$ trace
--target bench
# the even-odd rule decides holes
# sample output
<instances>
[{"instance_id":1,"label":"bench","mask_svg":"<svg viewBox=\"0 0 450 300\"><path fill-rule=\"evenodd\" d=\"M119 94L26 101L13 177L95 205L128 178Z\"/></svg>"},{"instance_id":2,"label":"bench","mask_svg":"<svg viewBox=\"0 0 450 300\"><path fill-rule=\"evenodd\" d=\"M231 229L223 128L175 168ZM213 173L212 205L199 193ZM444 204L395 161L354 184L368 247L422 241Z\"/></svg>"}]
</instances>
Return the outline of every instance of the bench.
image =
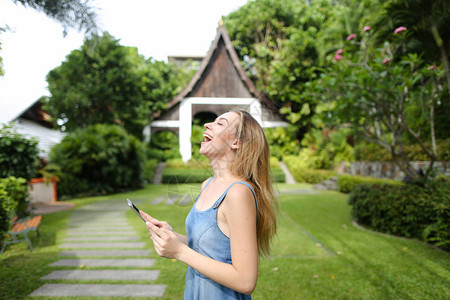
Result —
<instances>
[{"instance_id":1,"label":"bench","mask_svg":"<svg viewBox=\"0 0 450 300\"><path fill-rule=\"evenodd\" d=\"M26 217L18 220L16 216L12 220L12 226L7 233L7 239L3 242L3 246L0 254L3 252L7 245L21 242L25 241L29 244L30 251L33 251L32 243L28 237L28 231L36 231L39 238L39 232L38 228L43 216L39 215L37 216ZM19 239L17 236L24 235L24 239Z\"/></svg>"}]
</instances>

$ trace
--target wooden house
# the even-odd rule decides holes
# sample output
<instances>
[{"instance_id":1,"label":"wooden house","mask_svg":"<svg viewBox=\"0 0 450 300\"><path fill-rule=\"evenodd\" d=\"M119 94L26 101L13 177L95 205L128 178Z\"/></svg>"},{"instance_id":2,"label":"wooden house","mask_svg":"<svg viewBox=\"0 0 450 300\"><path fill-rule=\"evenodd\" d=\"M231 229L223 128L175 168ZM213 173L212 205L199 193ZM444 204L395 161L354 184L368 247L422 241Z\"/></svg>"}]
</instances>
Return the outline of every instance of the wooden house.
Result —
<instances>
[{"instance_id":1,"label":"wooden house","mask_svg":"<svg viewBox=\"0 0 450 300\"><path fill-rule=\"evenodd\" d=\"M163 130L170 130L179 135L180 154L185 162L191 159L191 136L193 119L202 114L208 114L216 117L229 110L238 109L246 110L260 123L263 128L287 126L270 100L261 95L243 69L225 27L220 23L215 38L200 67L182 92L177 95L168 105L168 109L155 118L151 124L145 128L144 132L148 140L153 133Z\"/></svg>"},{"instance_id":2,"label":"wooden house","mask_svg":"<svg viewBox=\"0 0 450 300\"><path fill-rule=\"evenodd\" d=\"M3 121L5 123L10 125L18 133L23 135L28 138L35 138L38 142L38 148L40 152L39 156L45 159L47 159L51 148L56 144L57 144L61 141L65 134L62 132L54 129L53 125L50 121L50 115L42 109L42 101L37 100L28 107L17 114L13 116L6 116Z\"/></svg>"}]
</instances>

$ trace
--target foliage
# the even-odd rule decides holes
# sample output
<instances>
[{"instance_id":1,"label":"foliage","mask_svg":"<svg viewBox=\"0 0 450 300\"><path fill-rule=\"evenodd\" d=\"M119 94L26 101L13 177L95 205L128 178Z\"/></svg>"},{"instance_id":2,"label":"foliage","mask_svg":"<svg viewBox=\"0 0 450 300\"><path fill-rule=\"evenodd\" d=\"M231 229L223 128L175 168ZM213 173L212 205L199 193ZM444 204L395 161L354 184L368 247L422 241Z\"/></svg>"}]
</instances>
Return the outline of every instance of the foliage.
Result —
<instances>
[{"instance_id":1,"label":"foliage","mask_svg":"<svg viewBox=\"0 0 450 300\"><path fill-rule=\"evenodd\" d=\"M360 38L356 33L346 37L348 41L346 47L337 51L334 57L334 66L326 73L322 74L321 78L309 84L311 94L330 104L327 115L331 124L351 124L356 133L369 142L377 143L392 153L393 159L407 176L414 180L418 178L418 174L409 163L404 150L405 138L409 137L421 146L422 150L432 162L436 160L436 152L434 125L434 111L440 108L440 94L443 88L443 71L438 67L425 65L418 54L404 52L404 39L407 29L403 27L398 28L393 35L392 42L386 41L382 47L375 49L367 42L371 35L371 27L365 27L362 31ZM432 148L427 148L424 143L429 135ZM429 175L433 165L431 163L426 175Z\"/></svg>"},{"instance_id":2,"label":"foliage","mask_svg":"<svg viewBox=\"0 0 450 300\"><path fill-rule=\"evenodd\" d=\"M326 0L311 1L307 2L300 0L289 1L279 0L262 0L260 1L251 1L225 17L224 22L237 53L243 63L245 69L260 91L274 102L276 106L282 108L280 111L285 114L289 121L298 128L297 137L300 138L312 125L316 102L314 98L300 97L304 91L306 82L315 78L320 71L321 61L319 57L325 47L322 43L321 33L326 26L333 22L333 16L343 7Z\"/></svg>"},{"instance_id":3,"label":"foliage","mask_svg":"<svg viewBox=\"0 0 450 300\"><path fill-rule=\"evenodd\" d=\"M162 181L164 183L172 184L185 183L201 183L213 175L212 169L204 169L182 168L184 169L179 168L175 169L166 168L163 170Z\"/></svg>"},{"instance_id":4,"label":"foliage","mask_svg":"<svg viewBox=\"0 0 450 300\"><path fill-rule=\"evenodd\" d=\"M137 138L129 134L119 125L97 124L70 133L57 145L51 150L50 161L59 165L62 171L58 188L60 193L66 195L74 195L80 193L108 193L124 189L129 189L141 187L146 183L144 178L145 148Z\"/></svg>"},{"instance_id":5,"label":"foliage","mask_svg":"<svg viewBox=\"0 0 450 300\"><path fill-rule=\"evenodd\" d=\"M359 142L355 147L355 159L358 161L391 161L392 159L391 153L386 149L377 144L363 142ZM415 144L416 145L405 145L404 150L406 155L410 161L428 161L429 157L424 153L419 145ZM450 161L450 138L448 138L444 140L436 140L436 145L438 150L436 161ZM432 145L428 142L423 143L428 147Z\"/></svg>"},{"instance_id":6,"label":"foliage","mask_svg":"<svg viewBox=\"0 0 450 300\"><path fill-rule=\"evenodd\" d=\"M15 215L20 218L27 216L29 213L28 209L30 203L28 197L29 196L27 182L24 178L10 176L6 178L0 178L0 190L1 200L0 209L5 211L1 214L8 218L8 220Z\"/></svg>"},{"instance_id":7,"label":"foliage","mask_svg":"<svg viewBox=\"0 0 450 300\"><path fill-rule=\"evenodd\" d=\"M37 147L37 141L33 139L29 139L22 135L17 133L10 127L4 125L0 130L0 178L8 177L11 176L22 177L29 180L35 176L39 151Z\"/></svg>"},{"instance_id":8,"label":"foliage","mask_svg":"<svg viewBox=\"0 0 450 300\"><path fill-rule=\"evenodd\" d=\"M0 178L0 243L3 239L5 234L9 228L11 218L16 215L19 218L26 217L29 204L28 197L28 189L25 178L17 178L13 176L5 178Z\"/></svg>"},{"instance_id":9,"label":"foliage","mask_svg":"<svg viewBox=\"0 0 450 300\"><path fill-rule=\"evenodd\" d=\"M74 0L31 0L12 0L15 4L19 3L26 7L30 7L43 12L48 16L54 19L62 25L64 29L64 35L67 35L67 29L71 27L78 27L78 30L85 29L86 32L95 33L98 29L96 22L96 14L93 8L89 5L88 1Z\"/></svg>"},{"instance_id":10,"label":"foliage","mask_svg":"<svg viewBox=\"0 0 450 300\"><path fill-rule=\"evenodd\" d=\"M180 81L172 66L159 61L149 60L138 54L137 48L122 46L111 34L105 33L101 36L86 39L80 50L73 50L62 64L48 73L47 78L51 95L47 100L45 108L54 118L55 125L59 128L70 131L98 123L119 124L132 134L141 139L143 129L150 121L153 113L159 112L166 107L168 101L171 100Z\"/></svg>"},{"instance_id":11,"label":"foliage","mask_svg":"<svg viewBox=\"0 0 450 300\"><path fill-rule=\"evenodd\" d=\"M400 26L405 26L412 32L407 38L407 46L412 52L423 53L426 61L431 64L443 64L446 73L447 81L447 86L450 86L450 64L449 60L450 46L450 3L446 0L391 0L386 2L382 5L384 12L378 19L375 26L380 29L377 35L377 39L384 39L396 28Z\"/></svg>"},{"instance_id":12,"label":"foliage","mask_svg":"<svg viewBox=\"0 0 450 300\"><path fill-rule=\"evenodd\" d=\"M362 184L367 184L378 185L383 184L398 185L402 185L403 183L399 181L391 179L379 178L367 177L352 175L345 174L341 174L338 177L337 185L338 183L338 190L343 193L349 193L353 191L357 185Z\"/></svg>"},{"instance_id":13,"label":"foliage","mask_svg":"<svg viewBox=\"0 0 450 300\"><path fill-rule=\"evenodd\" d=\"M170 159L177 158L181 157L179 150L179 140L178 135L171 131L159 131L151 135L151 138L149 146L150 148L150 155L160 161L166 161Z\"/></svg>"},{"instance_id":14,"label":"foliage","mask_svg":"<svg viewBox=\"0 0 450 300\"><path fill-rule=\"evenodd\" d=\"M158 160L154 159L146 159L144 162L143 175L144 179L146 182L151 183L153 180L155 173L156 168L158 164Z\"/></svg>"},{"instance_id":15,"label":"foliage","mask_svg":"<svg viewBox=\"0 0 450 300\"><path fill-rule=\"evenodd\" d=\"M297 182L315 183L319 183L330 178L330 177L334 175L334 172L330 170L320 170L314 169L311 159L313 152L309 149L302 149L299 156L287 156L283 158L283 161L296 181Z\"/></svg>"},{"instance_id":16,"label":"foliage","mask_svg":"<svg viewBox=\"0 0 450 300\"><path fill-rule=\"evenodd\" d=\"M265 128L265 135L270 148L270 152L272 156L274 156L280 160L287 155L297 155L299 152L299 142L296 136L297 129L292 125L288 127Z\"/></svg>"},{"instance_id":17,"label":"foliage","mask_svg":"<svg viewBox=\"0 0 450 300\"><path fill-rule=\"evenodd\" d=\"M396 235L420 239L450 251L450 183L446 181L441 182L436 182L424 188L414 185L403 185L399 186L386 184L382 185L365 184L356 186L349 198L349 204L352 205L352 213L357 222L375 230Z\"/></svg>"},{"instance_id":18,"label":"foliage","mask_svg":"<svg viewBox=\"0 0 450 300\"><path fill-rule=\"evenodd\" d=\"M317 169L332 169L339 163L343 161L354 161L353 147L348 142L349 137L351 137L351 132L347 129L342 129L338 130L334 129L323 128L322 130L314 129L307 133L301 143L303 147L309 148L312 152L311 156L308 159L310 162L312 168ZM304 149L300 150L304 152Z\"/></svg>"}]
</instances>

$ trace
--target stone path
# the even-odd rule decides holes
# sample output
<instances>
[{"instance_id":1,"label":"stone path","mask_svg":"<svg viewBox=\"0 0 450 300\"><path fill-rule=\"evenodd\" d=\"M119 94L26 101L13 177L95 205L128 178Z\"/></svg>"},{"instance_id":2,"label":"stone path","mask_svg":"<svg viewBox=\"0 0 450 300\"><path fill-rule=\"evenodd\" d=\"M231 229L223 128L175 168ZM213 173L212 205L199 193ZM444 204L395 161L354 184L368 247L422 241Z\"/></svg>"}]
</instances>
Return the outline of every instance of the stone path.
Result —
<instances>
[{"instance_id":1,"label":"stone path","mask_svg":"<svg viewBox=\"0 0 450 300\"><path fill-rule=\"evenodd\" d=\"M48 266L57 268L50 273L40 278L45 284L33 292L29 296L64 297L82 297L86 296L97 297L162 297L167 285L151 283L158 278L160 271L151 269L155 260L148 258L150 250L145 248L145 242L139 242L140 238L128 224L125 218L125 214L128 208L124 200L111 200L87 205L74 211L70 219L66 235L60 248L65 249L58 254L62 258ZM126 283L132 281L150 281L143 284ZM55 280L62 281L64 283L48 283ZM107 284L97 283L107 279ZM116 284L110 284L111 281L121 281ZM88 281L96 281L90 285ZM77 283L82 280L83 284Z\"/></svg>"}]
</instances>

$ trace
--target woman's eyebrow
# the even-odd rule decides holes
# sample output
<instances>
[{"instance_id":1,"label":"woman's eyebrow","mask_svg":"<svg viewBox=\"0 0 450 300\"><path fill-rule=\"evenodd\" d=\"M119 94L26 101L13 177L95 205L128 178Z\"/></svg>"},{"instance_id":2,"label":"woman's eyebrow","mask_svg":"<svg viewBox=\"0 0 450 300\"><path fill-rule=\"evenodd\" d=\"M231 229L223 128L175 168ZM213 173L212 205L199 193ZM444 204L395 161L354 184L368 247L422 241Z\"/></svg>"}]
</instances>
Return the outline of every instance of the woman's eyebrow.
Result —
<instances>
[{"instance_id":1,"label":"woman's eyebrow","mask_svg":"<svg viewBox=\"0 0 450 300\"><path fill-rule=\"evenodd\" d=\"M225 120L228 124L229 122L226 118L222 117L219 117L221 118L217 118L216 121L221 120Z\"/></svg>"}]
</instances>

